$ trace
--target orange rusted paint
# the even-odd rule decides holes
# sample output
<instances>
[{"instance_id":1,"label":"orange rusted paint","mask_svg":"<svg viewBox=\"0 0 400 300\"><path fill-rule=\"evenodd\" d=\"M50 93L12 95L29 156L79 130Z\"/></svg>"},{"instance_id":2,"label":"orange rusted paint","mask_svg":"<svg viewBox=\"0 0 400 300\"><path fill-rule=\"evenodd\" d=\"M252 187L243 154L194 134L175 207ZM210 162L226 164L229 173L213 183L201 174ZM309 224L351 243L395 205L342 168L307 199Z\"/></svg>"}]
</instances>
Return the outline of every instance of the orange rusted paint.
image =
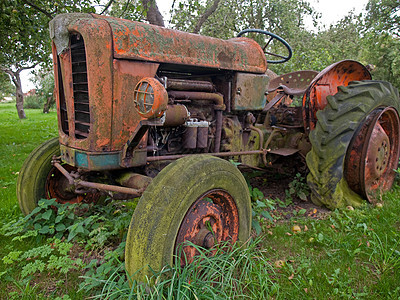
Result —
<instances>
[{"instance_id":1,"label":"orange rusted paint","mask_svg":"<svg viewBox=\"0 0 400 300\"><path fill-rule=\"evenodd\" d=\"M87 19L76 20L68 25L67 30L72 33L80 34L85 42L86 63L87 69L88 90L90 95L90 128L88 137L84 139L79 139L75 138L76 134L75 127L75 116L73 86L74 81L71 60L71 49L67 49L59 55L53 55L53 59L56 73L58 68L61 68L64 95L66 100L69 129L67 135L62 129L59 122L59 131L60 143L73 148L82 149L97 152L111 150L112 94L113 96L112 79L112 42L110 26L104 20ZM56 93L58 113L60 116L60 94ZM56 91L60 90L59 81L57 75L56 86ZM57 56L60 60L60 66L57 62ZM92 38L96 35L96 39Z\"/></svg>"},{"instance_id":2,"label":"orange rusted paint","mask_svg":"<svg viewBox=\"0 0 400 300\"><path fill-rule=\"evenodd\" d=\"M143 119L138 113L134 106L133 92L138 82L145 77L154 77L159 66L159 64L135 61L121 60L113 59L113 104L112 135L112 150L121 150L121 149L129 139L141 120ZM142 143L145 145L147 141L147 135Z\"/></svg>"},{"instance_id":3,"label":"orange rusted paint","mask_svg":"<svg viewBox=\"0 0 400 300\"><path fill-rule=\"evenodd\" d=\"M360 62L349 60L345 60L332 64L319 73L313 80L306 91L303 97L303 112L304 124L306 131L313 130L317 120L316 115L316 111L324 109L327 104L327 96L336 94L338 92L337 88L340 86L347 86L351 81L366 80L371 80L371 75L367 69Z\"/></svg>"},{"instance_id":4,"label":"orange rusted paint","mask_svg":"<svg viewBox=\"0 0 400 300\"><path fill-rule=\"evenodd\" d=\"M390 189L394 181L396 173L393 170L397 168L399 156L399 129L400 123L397 111L391 107L379 108L370 113L356 134L350 145L345 159L344 174L350 188L357 193L364 196L372 203L379 201L382 193Z\"/></svg>"},{"instance_id":5,"label":"orange rusted paint","mask_svg":"<svg viewBox=\"0 0 400 300\"><path fill-rule=\"evenodd\" d=\"M153 62L195 66L202 67L258 73L264 73L267 69L267 64L265 55L262 49L254 40L247 38L235 38L228 40L223 40L179 31L143 23L109 17L93 15L96 18L100 18L108 22L112 30L113 35L114 57L116 58L140 60Z\"/></svg>"},{"instance_id":6,"label":"orange rusted paint","mask_svg":"<svg viewBox=\"0 0 400 300\"><path fill-rule=\"evenodd\" d=\"M180 256L180 261L181 265L192 262L194 256L198 255L197 251L194 247L186 245L185 242L189 241L199 246L206 248L212 248L215 244L219 244L223 242L229 241L233 244L238 240L239 230L239 221L238 210L234 200L230 194L224 190L216 189L207 192L194 202L187 212L181 224L175 244L175 253Z\"/></svg>"}]
</instances>

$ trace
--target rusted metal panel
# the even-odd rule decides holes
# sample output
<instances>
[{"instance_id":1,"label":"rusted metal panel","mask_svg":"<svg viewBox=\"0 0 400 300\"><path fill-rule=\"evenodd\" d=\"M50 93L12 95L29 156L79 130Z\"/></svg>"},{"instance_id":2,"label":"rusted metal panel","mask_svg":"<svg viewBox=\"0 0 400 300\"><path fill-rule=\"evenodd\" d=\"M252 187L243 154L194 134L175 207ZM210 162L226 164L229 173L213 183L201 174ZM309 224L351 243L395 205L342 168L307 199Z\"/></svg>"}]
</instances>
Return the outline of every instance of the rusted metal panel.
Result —
<instances>
[{"instance_id":1,"label":"rusted metal panel","mask_svg":"<svg viewBox=\"0 0 400 300\"><path fill-rule=\"evenodd\" d=\"M154 77L158 68L158 64L134 61L121 60L113 59L113 72L114 76L113 81L114 82L113 89L113 104L112 113L113 117L112 124L112 145L111 150L121 150L122 148L131 136L142 118L135 108L133 94L134 88L140 80L146 77Z\"/></svg>"},{"instance_id":2,"label":"rusted metal panel","mask_svg":"<svg viewBox=\"0 0 400 300\"><path fill-rule=\"evenodd\" d=\"M187 65L232 70L259 73L264 73L267 68L267 64L265 56L260 46L253 40L246 38L235 38L228 40L223 40L179 31L143 23L103 16L93 15L96 18L101 18L107 21L112 28L114 47L114 57L118 58L140 60L163 63Z\"/></svg>"},{"instance_id":3,"label":"rusted metal panel","mask_svg":"<svg viewBox=\"0 0 400 300\"><path fill-rule=\"evenodd\" d=\"M56 48L54 42L52 42L52 49L53 63L54 67L53 68L54 74L55 88L54 92L56 100L56 106L58 118L58 126L59 136L64 135L65 135L65 132L64 132L62 123L63 119L61 116L62 115L61 110L61 104L60 93L61 93L59 84L62 82L60 77L61 73L61 66L59 65L59 61L57 58L57 53ZM63 117L66 118L66 112ZM64 92L62 88L62 92L64 95Z\"/></svg>"},{"instance_id":4,"label":"rusted metal panel","mask_svg":"<svg viewBox=\"0 0 400 300\"><path fill-rule=\"evenodd\" d=\"M90 112L91 110L90 123L90 130L87 139L75 139L75 119L72 70L70 49L66 49L59 55L60 61L60 65L63 76L63 85L67 107L69 122L69 136L60 131L60 143L76 149L83 149L89 151L111 151L111 144L112 97L113 93L112 76L113 78L112 51L112 39L111 30L106 21L100 19L88 18L79 19L78 18L65 25L69 33L79 33L86 42L85 46Z\"/></svg>"},{"instance_id":5,"label":"rusted metal panel","mask_svg":"<svg viewBox=\"0 0 400 300\"><path fill-rule=\"evenodd\" d=\"M232 107L233 110L262 110L266 104L267 91L270 79L268 75L258 75L242 73L237 73L235 76L234 83Z\"/></svg>"},{"instance_id":6,"label":"rusted metal panel","mask_svg":"<svg viewBox=\"0 0 400 300\"><path fill-rule=\"evenodd\" d=\"M317 121L316 112L323 109L327 104L326 96L336 94L339 86L347 86L351 81L366 80L371 80L371 75L367 69L360 62L349 60L345 60L332 64L319 73L313 80L306 91L303 98L303 110L304 126L306 131L313 130Z\"/></svg>"}]
</instances>

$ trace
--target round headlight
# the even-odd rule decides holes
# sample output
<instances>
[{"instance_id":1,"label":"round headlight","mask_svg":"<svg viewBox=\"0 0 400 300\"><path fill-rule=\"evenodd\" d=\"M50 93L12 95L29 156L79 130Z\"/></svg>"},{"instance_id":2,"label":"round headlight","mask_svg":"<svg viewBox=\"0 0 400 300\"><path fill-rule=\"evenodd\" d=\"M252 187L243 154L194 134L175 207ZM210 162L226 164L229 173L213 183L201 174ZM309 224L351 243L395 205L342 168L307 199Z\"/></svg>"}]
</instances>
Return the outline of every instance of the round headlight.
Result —
<instances>
[{"instance_id":1,"label":"round headlight","mask_svg":"<svg viewBox=\"0 0 400 300\"><path fill-rule=\"evenodd\" d=\"M134 90L134 101L135 107L141 116L147 118L156 118L161 116L167 108L168 100L168 95L166 90L162 84L154 78L147 77L139 81Z\"/></svg>"}]
</instances>

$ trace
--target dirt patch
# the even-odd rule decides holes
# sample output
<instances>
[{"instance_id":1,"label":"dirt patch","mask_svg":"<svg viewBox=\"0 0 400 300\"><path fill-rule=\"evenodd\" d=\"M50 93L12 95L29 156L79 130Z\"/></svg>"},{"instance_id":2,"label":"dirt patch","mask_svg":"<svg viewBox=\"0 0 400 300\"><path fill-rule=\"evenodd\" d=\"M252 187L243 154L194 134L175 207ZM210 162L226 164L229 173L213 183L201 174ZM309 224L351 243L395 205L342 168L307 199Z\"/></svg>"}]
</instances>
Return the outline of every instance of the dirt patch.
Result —
<instances>
[{"instance_id":1,"label":"dirt patch","mask_svg":"<svg viewBox=\"0 0 400 300\"><path fill-rule=\"evenodd\" d=\"M277 219L284 220L289 220L293 217L300 217L302 216L317 219L323 219L330 215L331 211L325 207L317 206L310 200L310 196L308 194L306 202L295 195L288 196L288 192L290 189L290 184L297 179L295 174L283 174L267 172L249 172L248 169L245 175L253 188L257 188L264 194L265 198L274 200L279 198L280 202L280 205L276 205L276 209L272 213ZM303 186L306 187L305 181L306 175L301 173L301 177L304 181Z\"/></svg>"}]
</instances>

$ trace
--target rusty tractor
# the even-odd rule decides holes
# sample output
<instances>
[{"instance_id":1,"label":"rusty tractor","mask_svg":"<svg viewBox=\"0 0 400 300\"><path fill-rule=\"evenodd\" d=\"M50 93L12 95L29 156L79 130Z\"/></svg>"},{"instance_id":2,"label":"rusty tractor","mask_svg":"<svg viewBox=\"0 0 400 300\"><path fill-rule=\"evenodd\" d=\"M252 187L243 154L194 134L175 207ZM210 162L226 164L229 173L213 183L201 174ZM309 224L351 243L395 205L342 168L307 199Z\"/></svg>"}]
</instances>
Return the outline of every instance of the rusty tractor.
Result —
<instances>
[{"instance_id":1,"label":"rusty tractor","mask_svg":"<svg viewBox=\"0 0 400 300\"><path fill-rule=\"evenodd\" d=\"M197 251L187 241L211 250L218 243L247 241L251 228L251 207L248 186L239 170L229 159L251 168L262 169L300 162L309 169L307 181L312 193L312 202L332 208L359 205L365 201L376 202L393 184L399 157L399 94L390 83L372 80L369 71L359 62L346 60L335 63L320 72L305 70L277 76L268 69L268 63L283 63L291 58L292 51L285 39L266 31L250 29L227 41L116 18L87 14L64 14L56 17L49 25L52 42L59 137L46 142L33 151L25 162L18 178L17 191L20 206L24 214L31 212L41 198L55 198L59 203L97 202L105 196L120 200L140 197L129 228L126 246L126 266L129 273L139 279L151 274L147 266L155 270L166 264L191 262ZM265 46L248 37L249 33L265 37ZM268 50L272 44L281 44L285 50L280 53Z\"/></svg>"}]
</instances>

